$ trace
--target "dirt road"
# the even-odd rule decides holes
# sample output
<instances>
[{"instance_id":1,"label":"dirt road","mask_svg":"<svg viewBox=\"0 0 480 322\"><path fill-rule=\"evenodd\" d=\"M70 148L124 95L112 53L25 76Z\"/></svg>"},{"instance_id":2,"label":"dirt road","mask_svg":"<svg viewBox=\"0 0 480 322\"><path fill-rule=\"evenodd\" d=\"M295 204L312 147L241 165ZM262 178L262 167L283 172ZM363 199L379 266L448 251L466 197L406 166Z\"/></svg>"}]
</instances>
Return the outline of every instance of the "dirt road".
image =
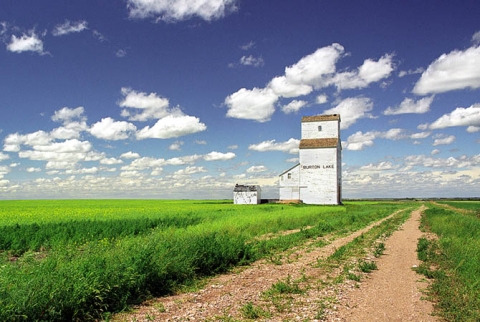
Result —
<instances>
[{"instance_id":1,"label":"dirt road","mask_svg":"<svg viewBox=\"0 0 480 322\"><path fill-rule=\"evenodd\" d=\"M427 286L426 282L422 282L423 278L411 269L419 264L416 252L417 241L423 235L418 227L421 213L420 209L412 212L411 218L385 242L386 250L384 254L377 262L378 270L369 275L368 279L362 283L360 288L352 290L345 295L335 320L340 321L413 321L439 321L429 314L433 311L432 303L421 299L422 295L421 290Z\"/></svg>"},{"instance_id":2,"label":"dirt road","mask_svg":"<svg viewBox=\"0 0 480 322\"><path fill-rule=\"evenodd\" d=\"M385 255L377 260L378 269L359 284L350 280L340 285L320 286L329 276L315 265L319 259L326 258L339 247L346 244L370 229L379 222L342 238L336 239L324 247L300 248L279 258L281 265L268 260L263 260L255 263L243 270L215 277L200 291L155 299L139 307L133 313L117 315L113 321L242 321L247 320L242 309L247 303L251 303L253 308L263 308L255 320L262 321L437 321L428 315L432 310L431 304L420 299L422 295L420 291L426 285L417 281L422 278L411 269L413 265L419 265L416 256L417 239L422 235L418 229L420 210L415 210L407 222L385 242L386 246ZM305 293L288 297L287 302L277 303L266 303L263 295L273 284L287 279L296 280L304 278L311 285ZM324 299L328 299L328 303L333 303L325 311L323 306Z\"/></svg>"}]
</instances>

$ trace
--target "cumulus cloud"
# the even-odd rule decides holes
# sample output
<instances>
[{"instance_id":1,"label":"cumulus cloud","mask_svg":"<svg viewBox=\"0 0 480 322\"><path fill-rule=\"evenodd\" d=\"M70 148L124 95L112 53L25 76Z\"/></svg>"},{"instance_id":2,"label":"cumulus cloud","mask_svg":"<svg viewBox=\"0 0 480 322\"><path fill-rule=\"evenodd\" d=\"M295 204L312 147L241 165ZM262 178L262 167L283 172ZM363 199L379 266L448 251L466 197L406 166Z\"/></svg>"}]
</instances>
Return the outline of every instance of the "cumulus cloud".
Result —
<instances>
[{"instance_id":1,"label":"cumulus cloud","mask_svg":"<svg viewBox=\"0 0 480 322\"><path fill-rule=\"evenodd\" d=\"M429 66L415 85L413 91L415 94L424 95L432 93L440 93L449 91L469 88L474 89L480 88L480 46L476 47L471 47L463 51L455 50L447 54L443 54Z\"/></svg>"},{"instance_id":2,"label":"cumulus cloud","mask_svg":"<svg viewBox=\"0 0 480 322\"><path fill-rule=\"evenodd\" d=\"M374 140L379 138L383 139L394 140L405 138L404 129L394 128L385 132L375 131L371 131L364 133L361 131L356 132L348 137L347 141L341 143L344 149L355 151L359 151L374 145Z\"/></svg>"},{"instance_id":3,"label":"cumulus cloud","mask_svg":"<svg viewBox=\"0 0 480 322\"><path fill-rule=\"evenodd\" d=\"M170 138L174 138L182 136L199 132L206 130L206 125L200 122L199 118L191 116L179 114L175 115L171 114L159 120L151 127L147 126L140 130L136 133L136 137L140 140L150 138L165 139Z\"/></svg>"},{"instance_id":4,"label":"cumulus cloud","mask_svg":"<svg viewBox=\"0 0 480 322\"><path fill-rule=\"evenodd\" d=\"M169 22L181 21L197 17L207 21L215 20L222 18L228 14L237 10L236 4L237 0L181 0L177 1L161 0L127 0L127 7L131 18L137 18L141 19L154 17L158 20L161 20Z\"/></svg>"},{"instance_id":5,"label":"cumulus cloud","mask_svg":"<svg viewBox=\"0 0 480 322\"><path fill-rule=\"evenodd\" d=\"M347 98L343 100L335 107L324 111L325 114L341 114L341 129L346 129L355 123L360 119L365 118L374 118L369 112L373 109L373 103L370 98L362 97L355 97L351 98Z\"/></svg>"},{"instance_id":6,"label":"cumulus cloud","mask_svg":"<svg viewBox=\"0 0 480 322\"><path fill-rule=\"evenodd\" d=\"M428 112L435 96L431 95L433 96L423 98L416 101L410 98L405 98L399 106L392 107L388 107L383 113L385 115L390 115L407 114L411 113L412 114L422 114Z\"/></svg>"},{"instance_id":7,"label":"cumulus cloud","mask_svg":"<svg viewBox=\"0 0 480 322\"><path fill-rule=\"evenodd\" d=\"M444 115L432 123L429 127L431 129L441 129L449 127L462 126L467 126L467 132L476 132L480 130L480 103L478 103L466 108L459 107L450 113Z\"/></svg>"},{"instance_id":8,"label":"cumulus cloud","mask_svg":"<svg viewBox=\"0 0 480 322\"><path fill-rule=\"evenodd\" d=\"M300 140L291 138L287 141L283 142L278 142L278 143L274 140L270 140L264 141L260 143L250 145L248 149L260 152L273 151L278 151L293 154L298 153L299 148Z\"/></svg>"},{"instance_id":9,"label":"cumulus cloud","mask_svg":"<svg viewBox=\"0 0 480 322\"><path fill-rule=\"evenodd\" d=\"M450 135L445 137L441 136L435 139L433 144L431 145L435 146L442 145L447 145L451 144L455 141L456 137L454 135Z\"/></svg>"},{"instance_id":10,"label":"cumulus cloud","mask_svg":"<svg viewBox=\"0 0 480 322\"><path fill-rule=\"evenodd\" d=\"M10 158L9 155L5 154L1 152L0 153L0 161L2 161L6 160Z\"/></svg>"},{"instance_id":11,"label":"cumulus cloud","mask_svg":"<svg viewBox=\"0 0 480 322\"><path fill-rule=\"evenodd\" d=\"M128 138L130 132L136 131L136 126L132 124L125 121L116 121L109 117L107 117L96 123L92 125L89 131L92 135L98 138L106 140L123 140Z\"/></svg>"},{"instance_id":12,"label":"cumulus cloud","mask_svg":"<svg viewBox=\"0 0 480 322\"><path fill-rule=\"evenodd\" d=\"M298 112L301 108L307 105L307 102L302 100L293 100L293 101L286 105L282 106L282 111L286 114L294 113Z\"/></svg>"},{"instance_id":13,"label":"cumulus cloud","mask_svg":"<svg viewBox=\"0 0 480 322\"><path fill-rule=\"evenodd\" d=\"M130 151L125 153L124 153L120 155L120 158L129 159L135 159L140 158L140 155L137 153Z\"/></svg>"},{"instance_id":14,"label":"cumulus cloud","mask_svg":"<svg viewBox=\"0 0 480 322\"><path fill-rule=\"evenodd\" d=\"M81 107L78 107L73 109L66 107L54 112L54 114L51 119L54 121L58 122L69 123L77 119L81 121L86 121L86 117L83 115L84 111L84 107L79 106Z\"/></svg>"},{"instance_id":15,"label":"cumulus cloud","mask_svg":"<svg viewBox=\"0 0 480 322\"><path fill-rule=\"evenodd\" d=\"M231 152L224 153L213 151L203 156L203 159L206 161L224 161L232 159L236 157L235 153Z\"/></svg>"},{"instance_id":16,"label":"cumulus cloud","mask_svg":"<svg viewBox=\"0 0 480 322\"><path fill-rule=\"evenodd\" d=\"M30 30L28 33L24 33L21 37L14 36L13 34L10 41L7 45L7 50L12 52L19 53L31 51L31 52L35 52L42 55L46 54L43 47L43 42L40 38L35 32L34 30Z\"/></svg>"},{"instance_id":17,"label":"cumulus cloud","mask_svg":"<svg viewBox=\"0 0 480 322\"><path fill-rule=\"evenodd\" d=\"M155 93L148 94L143 92L139 92L132 89L124 87L120 91L125 98L119 102L119 106L124 108L121 114L122 116L127 118L131 121L146 121L150 119L159 119L168 115L173 112L178 112L177 109L170 110L169 105L169 100L160 96ZM126 108L136 109L134 111L140 110L141 112L132 114L132 112Z\"/></svg>"},{"instance_id":18,"label":"cumulus cloud","mask_svg":"<svg viewBox=\"0 0 480 322\"><path fill-rule=\"evenodd\" d=\"M63 24L59 24L55 26L52 32L53 36L59 36L66 35L72 33L77 33L87 29L88 24L85 20L81 21L73 22L66 20Z\"/></svg>"},{"instance_id":19,"label":"cumulus cloud","mask_svg":"<svg viewBox=\"0 0 480 322\"><path fill-rule=\"evenodd\" d=\"M323 104L327 102L328 102L328 96L325 94L321 94L316 97L316 103L319 104Z\"/></svg>"},{"instance_id":20,"label":"cumulus cloud","mask_svg":"<svg viewBox=\"0 0 480 322\"><path fill-rule=\"evenodd\" d=\"M336 65L338 60L344 56L344 47L337 43L319 49L313 53L303 57L296 63L285 68L285 74L272 78L265 88L255 88L251 90L243 88L225 98L225 104L228 108L227 117L256 120L262 122L269 121L275 110L275 103L281 98L291 98L310 94L314 91L330 86L336 86L338 90L346 89L363 88L374 82L377 82L389 76L394 69L393 56L388 54L383 56L378 60L366 59L362 65L356 70L336 73ZM318 98L318 104L327 102L327 97L321 94Z\"/></svg>"},{"instance_id":21,"label":"cumulus cloud","mask_svg":"<svg viewBox=\"0 0 480 322\"><path fill-rule=\"evenodd\" d=\"M269 121L275 110L274 104L278 101L278 96L269 89L261 89L255 88L252 90L248 90L243 88L233 94L232 94L225 99L225 103L229 109L227 113L227 117L254 120L260 122L264 122Z\"/></svg>"},{"instance_id":22,"label":"cumulus cloud","mask_svg":"<svg viewBox=\"0 0 480 322\"><path fill-rule=\"evenodd\" d=\"M179 151L181 150L181 146L185 143L182 141L176 141L169 146L169 150L170 150L174 151L173 150Z\"/></svg>"}]
</instances>

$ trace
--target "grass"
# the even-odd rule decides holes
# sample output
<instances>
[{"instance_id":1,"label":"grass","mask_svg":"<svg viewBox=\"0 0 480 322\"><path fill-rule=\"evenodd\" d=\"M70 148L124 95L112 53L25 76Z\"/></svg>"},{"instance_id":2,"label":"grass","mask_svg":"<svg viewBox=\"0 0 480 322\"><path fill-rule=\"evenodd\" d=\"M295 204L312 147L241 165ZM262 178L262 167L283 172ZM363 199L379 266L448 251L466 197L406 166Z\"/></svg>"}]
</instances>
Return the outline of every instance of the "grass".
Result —
<instances>
[{"instance_id":1,"label":"grass","mask_svg":"<svg viewBox=\"0 0 480 322\"><path fill-rule=\"evenodd\" d=\"M110 312L121 311L154 295L167 294L186 285L194 285L199 278L223 272L237 265L245 264L257 259L268 257L276 258L275 254L311 239L331 232L344 233L358 229L389 214L405 205L383 203L367 204L356 203L338 207L298 205L277 205L239 206L223 202L175 201L96 201L0 201L0 229L5 232L0 252L0 321L79 321L98 320ZM299 232L267 240L257 239L261 235L299 228ZM279 290L287 290L295 285L284 284L278 286ZM253 315L256 307L250 307ZM16 248L11 245L25 245Z\"/></svg>"},{"instance_id":2,"label":"grass","mask_svg":"<svg viewBox=\"0 0 480 322\"><path fill-rule=\"evenodd\" d=\"M433 280L428 294L436 300L436 313L448 321L480 321L480 219L475 216L441 208L432 205L424 213L422 217L422 224L425 229L436 234L439 239L420 239L417 246L418 256L423 262L417 270Z\"/></svg>"}]
</instances>

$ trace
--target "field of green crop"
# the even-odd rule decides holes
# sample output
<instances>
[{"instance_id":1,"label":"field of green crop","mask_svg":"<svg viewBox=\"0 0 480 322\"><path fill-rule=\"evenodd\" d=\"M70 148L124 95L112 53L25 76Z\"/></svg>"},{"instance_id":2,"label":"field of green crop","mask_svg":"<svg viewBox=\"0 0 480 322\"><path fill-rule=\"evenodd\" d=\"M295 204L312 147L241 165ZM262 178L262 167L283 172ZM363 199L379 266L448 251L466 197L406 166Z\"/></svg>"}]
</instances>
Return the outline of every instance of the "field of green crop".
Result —
<instances>
[{"instance_id":1,"label":"field of green crop","mask_svg":"<svg viewBox=\"0 0 480 322\"><path fill-rule=\"evenodd\" d=\"M448 321L480 321L480 216L480 202L466 202L454 201L438 203L440 205L429 204L422 218L422 224L424 228L436 234L439 239L421 239L418 244L419 258L425 262L418 270L433 280L429 293L437 303L438 314ZM460 209L456 210L442 208L443 203ZM465 209L470 210L465 213Z\"/></svg>"},{"instance_id":2,"label":"field of green crop","mask_svg":"<svg viewBox=\"0 0 480 322\"><path fill-rule=\"evenodd\" d=\"M234 205L226 201L162 200L59 200L55 201L0 201L0 321L80 321L100 319L108 312L120 311L153 295L167 294L202 277L226 271L236 265L244 264L300 244L310 238L330 233L340 234L359 229L409 205L400 203L353 203L340 206L320 206L269 204L257 205ZM297 233L285 235L279 234L273 239L257 238L263 235L299 228Z\"/></svg>"}]
</instances>

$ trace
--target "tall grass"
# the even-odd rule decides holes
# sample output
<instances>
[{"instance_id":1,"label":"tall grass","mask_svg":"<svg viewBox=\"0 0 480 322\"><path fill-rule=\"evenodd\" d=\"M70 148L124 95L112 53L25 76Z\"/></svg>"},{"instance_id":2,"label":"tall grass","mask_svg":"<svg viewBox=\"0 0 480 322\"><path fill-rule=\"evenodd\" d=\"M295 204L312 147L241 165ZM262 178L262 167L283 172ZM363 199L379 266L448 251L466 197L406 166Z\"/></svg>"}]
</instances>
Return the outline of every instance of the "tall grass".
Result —
<instances>
[{"instance_id":1,"label":"tall grass","mask_svg":"<svg viewBox=\"0 0 480 322\"><path fill-rule=\"evenodd\" d=\"M47 206L47 210L57 213L57 217L36 218L25 214L26 221L22 222L22 216L18 216L14 225L28 227L38 225L36 231L42 233L46 240L59 239L55 247L37 253L33 247L18 257L12 258L12 251L4 249L0 254L0 321L80 321L100 319L105 312L119 311L152 295L166 294L200 277L226 271L232 266L249 262L268 255L277 250L284 249L325 233L355 230L386 216L403 205L384 204L363 206L359 204L336 207L277 205L243 206L218 203L198 204L194 201L174 203L149 203L150 207L159 207L155 210L139 203L128 211L117 209L122 215L116 215L105 205L98 201L91 203L92 211L83 204L82 208L85 213L83 223L69 202L64 209ZM303 228L297 233L283 236L273 240L260 240L253 238L262 234L295 228ZM90 231L91 238L70 240L59 227L72 230L80 229L87 235ZM125 226L125 231L130 231L129 225L136 227L135 219L145 228L141 233L126 233L121 229L108 234L110 227ZM76 213L70 217L65 212L71 208ZM163 218L171 218L171 222L161 224ZM8 229L12 228L11 220L3 228ZM29 208L39 214L44 210ZM94 226L106 226L97 230L93 231ZM102 210L109 215L101 217ZM153 222L155 227L144 224ZM63 212L63 221L58 217ZM172 220L178 216L179 222Z\"/></svg>"},{"instance_id":2,"label":"tall grass","mask_svg":"<svg viewBox=\"0 0 480 322\"><path fill-rule=\"evenodd\" d=\"M424 212L422 224L440 237L438 241L421 240L418 247L421 259L427 262L422 268L428 277L434 277L434 281L431 287L431 293L437 300L437 306L440 315L450 321L480 321L480 219L474 216L461 214L453 211L433 207Z\"/></svg>"}]
</instances>

